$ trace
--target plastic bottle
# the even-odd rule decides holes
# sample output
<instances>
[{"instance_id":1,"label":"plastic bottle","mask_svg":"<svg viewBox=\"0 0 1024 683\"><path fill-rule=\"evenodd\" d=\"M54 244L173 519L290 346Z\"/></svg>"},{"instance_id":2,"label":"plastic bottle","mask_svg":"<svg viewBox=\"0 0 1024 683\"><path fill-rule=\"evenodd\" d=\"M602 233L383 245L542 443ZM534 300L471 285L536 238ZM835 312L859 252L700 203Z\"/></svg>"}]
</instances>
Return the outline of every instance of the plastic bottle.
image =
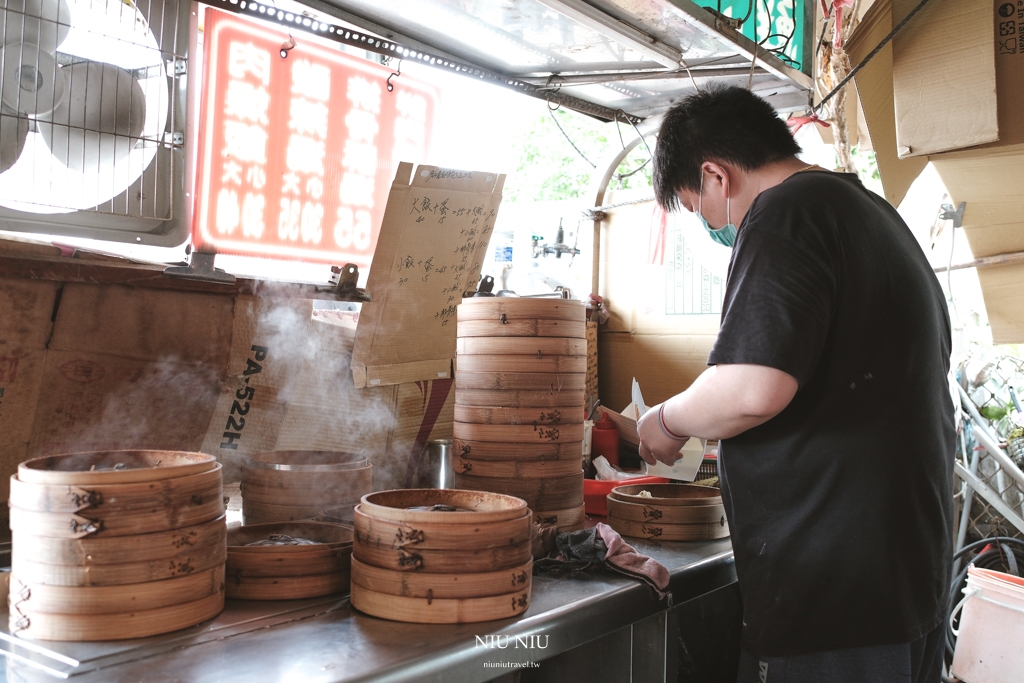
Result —
<instances>
[{"instance_id":1,"label":"plastic bottle","mask_svg":"<svg viewBox=\"0 0 1024 683\"><path fill-rule=\"evenodd\" d=\"M593 427L591 457L603 456L612 465L616 467L619 463L619 434L614 422L604 413L601 418L595 422Z\"/></svg>"}]
</instances>

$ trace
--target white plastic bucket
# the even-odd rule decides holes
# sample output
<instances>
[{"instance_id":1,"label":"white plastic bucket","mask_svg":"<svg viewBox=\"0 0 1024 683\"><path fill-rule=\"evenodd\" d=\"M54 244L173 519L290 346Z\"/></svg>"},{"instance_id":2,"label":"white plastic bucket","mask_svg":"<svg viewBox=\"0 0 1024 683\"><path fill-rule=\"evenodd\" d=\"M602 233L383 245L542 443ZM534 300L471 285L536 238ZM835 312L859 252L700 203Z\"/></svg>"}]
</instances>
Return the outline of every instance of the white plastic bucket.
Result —
<instances>
[{"instance_id":1,"label":"white plastic bucket","mask_svg":"<svg viewBox=\"0 0 1024 683\"><path fill-rule=\"evenodd\" d=\"M960 612L959 631L950 674L966 683L1021 683L1024 676L1024 579L1000 572L970 566L968 570L967 584L964 590L965 596L952 612L951 620Z\"/></svg>"}]
</instances>

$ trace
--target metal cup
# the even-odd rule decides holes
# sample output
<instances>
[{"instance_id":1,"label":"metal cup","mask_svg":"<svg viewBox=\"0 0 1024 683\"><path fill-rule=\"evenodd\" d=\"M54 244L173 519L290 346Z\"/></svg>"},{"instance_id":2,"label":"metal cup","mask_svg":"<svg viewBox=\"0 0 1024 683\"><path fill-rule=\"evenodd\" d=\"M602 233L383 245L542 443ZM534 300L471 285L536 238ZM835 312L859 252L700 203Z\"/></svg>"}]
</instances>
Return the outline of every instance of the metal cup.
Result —
<instances>
[{"instance_id":1,"label":"metal cup","mask_svg":"<svg viewBox=\"0 0 1024 683\"><path fill-rule=\"evenodd\" d=\"M453 445L451 439L429 440L427 449L428 465L428 476L427 487L443 489L453 488L453 479L454 475L453 464Z\"/></svg>"}]
</instances>

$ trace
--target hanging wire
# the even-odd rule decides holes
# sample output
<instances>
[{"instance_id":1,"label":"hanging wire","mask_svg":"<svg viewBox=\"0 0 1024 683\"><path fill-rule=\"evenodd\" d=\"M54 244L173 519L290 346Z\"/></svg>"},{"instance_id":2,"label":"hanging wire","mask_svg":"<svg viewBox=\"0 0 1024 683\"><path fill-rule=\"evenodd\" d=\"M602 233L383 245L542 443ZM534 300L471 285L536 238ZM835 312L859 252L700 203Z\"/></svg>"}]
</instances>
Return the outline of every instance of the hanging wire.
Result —
<instances>
[{"instance_id":1,"label":"hanging wire","mask_svg":"<svg viewBox=\"0 0 1024 683\"><path fill-rule=\"evenodd\" d=\"M616 179L620 181L633 175L639 172L647 166L653 159L653 153L648 144L645 138L640 132L636 125L627 117L626 117L646 149L649 155L647 160L637 168L625 174L616 174ZM618 116L621 112L625 117L625 113L620 110L616 114L616 124L618 127ZM622 148L625 149L624 143ZM621 131L620 133L620 141L621 139Z\"/></svg>"},{"instance_id":2,"label":"hanging wire","mask_svg":"<svg viewBox=\"0 0 1024 683\"><path fill-rule=\"evenodd\" d=\"M549 100L548 105L548 109L556 126L565 138L581 158L589 164L592 168L596 169L596 164L590 161L586 156L572 140L559 123L555 114L560 108L560 104L552 110Z\"/></svg>"},{"instance_id":3,"label":"hanging wire","mask_svg":"<svg viewBox=\"0 0 1024 683\"><path fill-rule=\"evenodd\" d=\"M752 52L750 70L748 80L748 90L752 90L752 85L757 53L757 46L756 44ZM756 0L753 0L754 4L753 13L754 27L753 32L755 44L757 39L757 7Z\"/></svg>"}]
</instances>

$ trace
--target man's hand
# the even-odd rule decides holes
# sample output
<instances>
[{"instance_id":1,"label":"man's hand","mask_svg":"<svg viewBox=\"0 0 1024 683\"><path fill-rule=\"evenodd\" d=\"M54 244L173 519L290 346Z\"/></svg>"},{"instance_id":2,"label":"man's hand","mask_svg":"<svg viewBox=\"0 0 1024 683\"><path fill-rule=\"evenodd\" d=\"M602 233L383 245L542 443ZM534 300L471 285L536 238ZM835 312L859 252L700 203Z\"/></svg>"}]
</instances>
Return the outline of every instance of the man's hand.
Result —
<instances>
[{"instance_id":1,"label":"man's hand","mask_svg":"<svg viewBox=\"0 0 1024 683\"><path fill-rule=\"evenodd\" d=\"M642 459L649 465L655 465L658 460L670 466L680 458L679 451L690 437L676 438L668 434L662 427L659 414L660 406L654 406L648 410L638 423L637 427L640 440L639 453Z\"/></svg>"}]
</instances>

